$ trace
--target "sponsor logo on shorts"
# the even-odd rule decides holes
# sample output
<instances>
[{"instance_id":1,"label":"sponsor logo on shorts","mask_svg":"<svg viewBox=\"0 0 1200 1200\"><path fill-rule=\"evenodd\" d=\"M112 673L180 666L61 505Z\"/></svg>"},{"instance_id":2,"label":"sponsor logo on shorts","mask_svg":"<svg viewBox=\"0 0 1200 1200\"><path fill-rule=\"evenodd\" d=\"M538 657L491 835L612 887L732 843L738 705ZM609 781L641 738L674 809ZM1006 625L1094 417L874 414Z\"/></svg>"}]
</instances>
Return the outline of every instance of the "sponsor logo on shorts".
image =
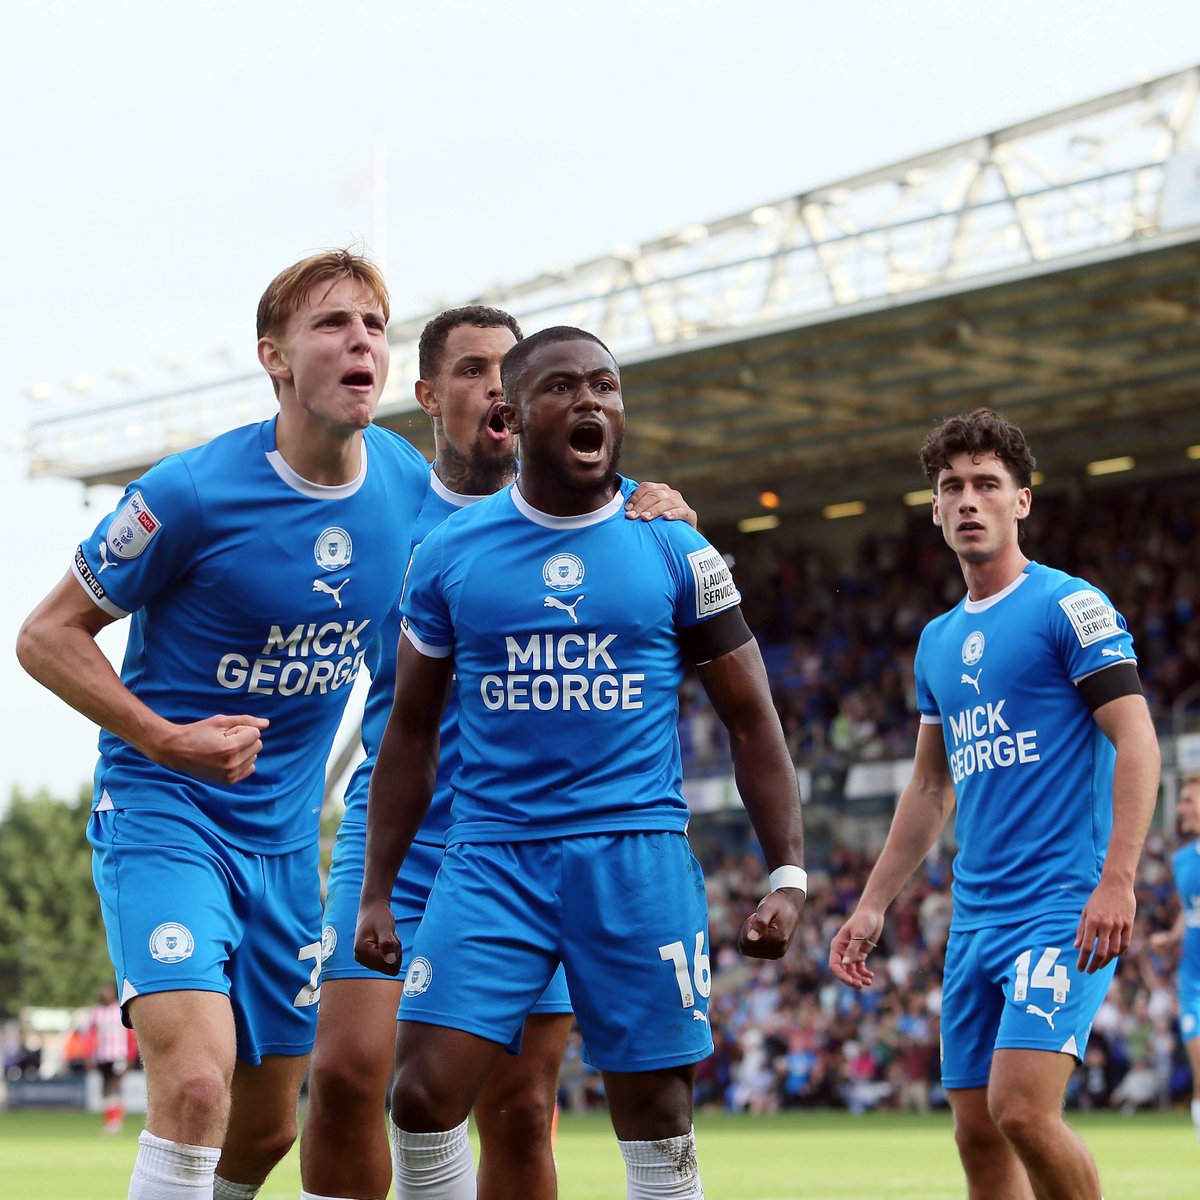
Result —
<instances>
[{"instance_id":1,"label":"sponsor logo on shorts","mask_svg":"<svg viewBox=\"0 0 1200 1200\"><path fill-rule=\"evenodd\" d=\"M1058 601L1060 607L1068 618L1081 646L1085 647L1120 634L1121 630L1117 621L1115 611L1099 593L1090 589L1083 589L1063 598Z\"/></svg>"},{"instance_id":2,"label":"sponsor logo on shorts","mask_svg":"<svg viewBox=\"0 0 1200 1200\"><path fill-rule=\"evenodd\" d=\"M314 548L314 555L317 563L325 571L341 570L351 562L353 542L347 531L340 527L329 527L321 532L316 541Z\"/></svg>"},{"instance_id":3,"label":"sponsor logo on shorts","mask_svg":"<svg viewBox=\"0 0 1200 1200\"><path fill-rule=\"evenodd\" d=\"M325 925L322 930L321 941L321 961L325 962L332 956L336 948L338 939L336 929L331 925Z\"/></svg>"},{"instance_id":4,"label":"sponsor logo on shorts","mask_svg":"<svg viewBox=\"0 0 1200 1200\"><path fill-rule=\"evenodd\" d=\"M417 996L428 990L432 980L433 971L430 963L425 957L416 957L408 967L402 995L409 996Z\"/></svg>"},{"instance_id":5,"label":"sponsor logo on shorts","mask_svg":"<svg viewBox=\"0 0 1200 1200\"><path fill-rule=\"evenodd\" d=\"M161 524L145 503L141 491L132 494L109 524L106 540L108 548L118 559L132 559L138 557L161 528ZM110 562L106 566L116 565Z\"/></svg>"},{"instance_id":6,"label":"sponsor logo on shorts","mask_svg":"<svg viewBox=\"0 0 1200 1200\"><path fill-rule=\"evenodd\" d=\"M556 591L567 591L575 589L582 583L585 573L584 563L576 556L569 553L560 553L549 558L543 566L542 577L546 586Z\"/></svg>"},{"instance_id":7,"label":"sponsor logo on shorts","mask_svg":"<svg viewBox=\"0 0 1200 1200\"><path fill-rule=\"evenodd\" d=\"M156 927L149 939L149 949L153 958L161 963L171 964L183 961L191 957L194 951L195 943L193 935L187 927L175 922L165 922Z\"/></svg>"},{"instance_id":8,"label":"sponsor logo on shorts","mask_svg":"<svg viewBox=\"0 0 1200 1200\"><path fill-rule=\"evenodd\" d=\"M1038 1006L1034 1004L1028 1004L1025 1011L1029 1015L1035 1015L1046 1020L1052 1030L1055 1029L1053 1018L1055 1014L1059 1011L1061 1006L1057 1006L1049 1012L1044 1011Z\"/></svg>"}]
</instances>

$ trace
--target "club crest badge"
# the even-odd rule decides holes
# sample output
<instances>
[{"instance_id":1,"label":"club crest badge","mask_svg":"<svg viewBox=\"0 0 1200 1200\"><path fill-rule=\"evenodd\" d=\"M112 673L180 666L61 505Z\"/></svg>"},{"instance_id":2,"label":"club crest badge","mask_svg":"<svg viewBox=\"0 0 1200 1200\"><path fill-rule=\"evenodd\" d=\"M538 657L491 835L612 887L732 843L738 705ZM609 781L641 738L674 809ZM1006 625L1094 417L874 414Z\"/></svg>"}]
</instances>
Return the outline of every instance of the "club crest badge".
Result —
<instances>
[{"instance_id":1,"label":"club crest badge","mask_svg":"<svg viewBox=\"0 0 1200 1200\"><path fill-rule=\"evenodd\" d=\"M584 563L576 556L568 553L560 553L549 558L543 566L542 575L545 585L552 590L561 591L573 590L582 583L585 573Z\"/></svg>"},{"instance_id":2,"label":"club crest badge","mask_svg":"<svg viewBox=\"0 0 1200 1200\"><path fill-rule=\"evenodd\" d=\"M409 996L415 996L424 993L431 984L433 973L431 963L425 957L416 957L408 967L402 995Z\"/></svg>"},{"instance_id":3,"label":"club crest badge","mask_svg":"<svg viewBox=\"0 0 1200 1200\"><path fill-rule=\"evenodd\" d=\"M315 543L314 552L316 562L325 571L341 570L351 562L353 544L350 535L341 527L330 527L321 532Z\"/></svg>"},{"instance_id":4,"label":"club crest badge","mask_svg":"<svg viewBox=\"0 0 1200 1200\"><path fill-rule=\"evenodd\" d=\"M985 645L985 637L981 631L972 631L964 641L961 653L963 665L972 666L979 662L983 656Z\"/></svg>"},{"instance_id":5,"label":"club crest badge","mask_svg":"<svg viewBox=\"0 0 1200 1200\"><path fill-rule=\"evenodd\" d=\"M322 930L321 943L321 959L322 963L326 962L333 954L336 948L338 940L335 927L331 925L325 925Z\"/></svg>"},{"instance_id":6,"label":"club crest badge","mask_svg":"<svg viewBox=\"0 0 1200 1200\"><path fill-rule=\"evenodd\" d=\"M161 528L161 524L146 504L140 491L135 491L126 501L110 522L105 540L101 547L101 556L104 561L100 571L115 564L107 559L105 548L117 559L126 560L138 558Z\"/></svg>"},{"instance_id":7,"label":"club crest badge","mask_svg":"<svg viewBox=\"0 0 1200 1200\"><path fill-rule=\"evenodd\" d=\"M150 953L155 960L167 964L178 963L191 957L195 947L194 937L188 928L176 922L165 922L156 927L149 938Z\"/></svg>"}]
</instances>

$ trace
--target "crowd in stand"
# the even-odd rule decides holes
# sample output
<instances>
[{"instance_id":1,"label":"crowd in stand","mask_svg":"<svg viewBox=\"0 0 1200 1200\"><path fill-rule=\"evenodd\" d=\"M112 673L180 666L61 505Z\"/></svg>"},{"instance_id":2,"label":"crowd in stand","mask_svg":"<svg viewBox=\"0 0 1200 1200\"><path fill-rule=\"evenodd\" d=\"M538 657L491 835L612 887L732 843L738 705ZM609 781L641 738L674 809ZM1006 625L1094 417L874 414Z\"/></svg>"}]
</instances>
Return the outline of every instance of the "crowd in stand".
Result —
<instances>
[{"instance_id":1,"label":"crowd in stand","mask_svg":"<svg viewBox=\"0 0 1200 1200\"><path fill-rule=\"evenodd\" d=\"M710 1020L717 1052L699 1068L697 1103L736 1111L763 1112L802 1106L928 1108L945 1102L939 1083L939 1022L942 966L951 913L948 855L928 861L897 899L873 962L874 987L859 993L836 982L826 967L830 941L863 888L871 863L869 856L833 847L810 873L810 891L800 943L778 964L746 960L736 952L737 928L762 894L763 867L755 853L708 862L712 975ZM960 601L965 588L957 564L923 511L900 535L867 537L847 564L808 550L777 551L758 571L738 571L747 618L759 637L781 717L796 763L837 776L852 762L910 757L917 727L912 661L924 623ZM1039 496L1025 530L1029 557L1083 577L1106 590L1133 631L1144 688L1160 730L1169 730L1172 705L1200 682L1200 490L1186 481L1174 485L1089 492L1072 500ZM1085 1061L1072 1080L1068 1101L1083 1108L1164 1105L1191 1094L1188 1064L1177 1034L1173 963L1149 950L1148 933L1169 927L1176 912L1165 839L1152 834L1141 866L1137 937L1097 1018ZM681 693L681 739L690 776L729 770L718 724L694 680ZM578 1106L597 1091L575 1048L567 1096Z\"/></svg>"},{"instance_id":2,"label":"crowd in stand","mask_svg":"<svg viewBox=\"0 0 1200 1200\"><path fill-rule=\"evenodd\" d=\"M745 613L763 648L777 706L795 760L802 765L834 767L853 761L910 756L916 728L912 663L921 630L930 619L956 604L965 592L960 570L924 511L899 534L864 538L849 562L835 562L830 555L804 549L778 551L756 570L737 569ZM1106 590L1133 630L1145 692L1160 729L1169 727L1172 704L1200 682L1200 564L1195 549L1200 531L1200 490L1185 481L1169 486L1112 489L1084 493L1080 499L1038 495L1026 525L1025 549L1030 558L1081 576ZM719 726L698 686L689 681L682 696L681 735L688 771L694 775L728 769Z\"/></svg>"}]
</instances>

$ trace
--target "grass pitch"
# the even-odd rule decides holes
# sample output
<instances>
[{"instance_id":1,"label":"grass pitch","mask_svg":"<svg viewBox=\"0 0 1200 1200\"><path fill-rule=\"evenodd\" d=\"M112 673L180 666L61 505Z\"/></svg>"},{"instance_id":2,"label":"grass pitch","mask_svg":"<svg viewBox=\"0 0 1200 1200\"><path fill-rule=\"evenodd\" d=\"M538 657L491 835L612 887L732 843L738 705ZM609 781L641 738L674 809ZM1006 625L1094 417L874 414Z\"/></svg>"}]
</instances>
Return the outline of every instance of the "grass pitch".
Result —
<instances>
[{"instance_id":1,"label":"grass pitch","mask_svg":"<svg viewBox=\"0 0 1200 1200\"><path fill-rule=\"evenodd\" d=\"M859 1118L840 1113L802 1113L765 1117L699 1115L697 1126L702 1173L708 1200L959 1200L965 1193L947 1115L870 1114ZM5 1200L114 1200L125 1195L140 1126L135 1118L118 1138L101 1138L99 1117L79 1112L0 1111L0 1199ZM1193 1200L1200 1192L1200 1148L1186 1113L1149 1113L1126 1118L1111 1113L1070 1118L1096 1155L1107 1195L1125 1200ZM624 1171L607 1118L601 1115L561 1117L557 1149L561 1200L617 1200L624 1195ZM296 1200L299 1194L298 1158L294 1149L262 1188L260 1200Z\"/></svg>"}]
</instances>

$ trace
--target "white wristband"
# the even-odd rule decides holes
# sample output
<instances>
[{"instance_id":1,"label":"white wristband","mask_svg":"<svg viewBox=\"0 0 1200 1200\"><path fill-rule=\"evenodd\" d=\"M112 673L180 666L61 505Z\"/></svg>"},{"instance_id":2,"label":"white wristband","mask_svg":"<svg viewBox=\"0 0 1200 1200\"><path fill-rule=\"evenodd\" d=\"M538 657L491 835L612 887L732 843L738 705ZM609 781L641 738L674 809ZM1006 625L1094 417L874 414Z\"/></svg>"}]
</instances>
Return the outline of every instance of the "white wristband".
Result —
<instances>
[{"instance_id":1,"label":"white wristband","mask_svg":"<svg viewBox=\"0 0 1200 1200\"><path fill-rule=\"evenodd\" d=\"M774 891L783 888L797 888L807 895L807 873L803 868L793 865L781 866L770 872L769 879L769 891Z\"/></svg>"}]
</instances>

